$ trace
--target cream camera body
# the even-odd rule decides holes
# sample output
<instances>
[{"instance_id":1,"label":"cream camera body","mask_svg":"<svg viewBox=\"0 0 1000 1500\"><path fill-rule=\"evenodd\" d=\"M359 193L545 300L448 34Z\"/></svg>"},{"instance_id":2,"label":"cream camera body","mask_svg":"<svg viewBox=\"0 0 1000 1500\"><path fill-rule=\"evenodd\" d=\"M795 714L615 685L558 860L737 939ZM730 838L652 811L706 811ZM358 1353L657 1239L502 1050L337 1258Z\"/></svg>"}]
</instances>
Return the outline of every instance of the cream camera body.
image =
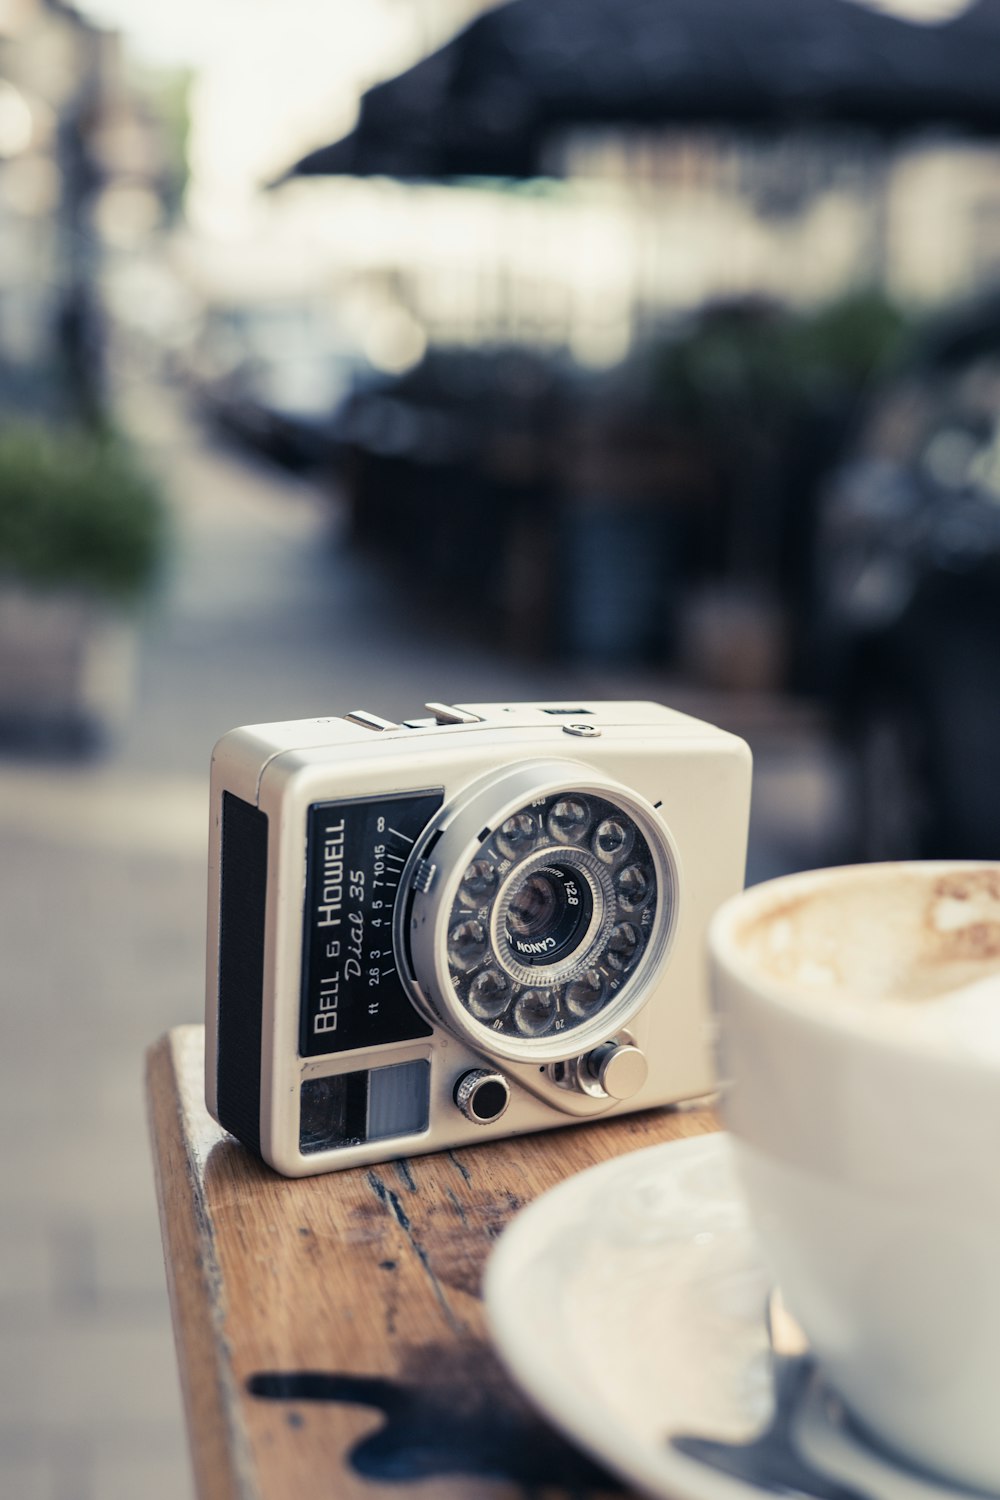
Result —
<instances>
[{"instance_id":1,"label":"cream camera body","mask_svg":"<svg viewBox=\"0 0 1000 1500\"><path fill-rule=\"evenodd\" d=\"M242 727L218 742L212 767L206 1048L207 1102L213 1117L278 1170L295 1177L682 1101L713 1086L703 938L709 917L743 882L751 771L749 748L734 736L654 703L592 703L427 705L432 717L394 724L369 714Z\"/></svg>"}]
</instances>

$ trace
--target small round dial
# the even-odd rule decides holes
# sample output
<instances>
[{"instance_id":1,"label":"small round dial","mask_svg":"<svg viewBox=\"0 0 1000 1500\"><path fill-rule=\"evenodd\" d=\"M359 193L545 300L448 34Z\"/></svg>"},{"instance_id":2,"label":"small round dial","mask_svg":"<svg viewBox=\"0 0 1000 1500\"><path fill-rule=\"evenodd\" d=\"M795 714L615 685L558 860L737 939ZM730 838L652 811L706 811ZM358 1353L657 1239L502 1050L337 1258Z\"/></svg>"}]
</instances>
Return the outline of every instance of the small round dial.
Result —
<instances>
[{"instance_id":1,"label":"small round dial","mask_svg":"<svg viewBox=\"0 0 1000 1500\"><path fill-rule=\"evenodd\" d=\"M505 1112L510 1100L510 1087L504 1075L491 1069L475 1069L466 1073L459 1079L454 1092L455 1103L468 1120L478 1124L489 1124L499 1119Z\"/></svg>"}]
</instances>

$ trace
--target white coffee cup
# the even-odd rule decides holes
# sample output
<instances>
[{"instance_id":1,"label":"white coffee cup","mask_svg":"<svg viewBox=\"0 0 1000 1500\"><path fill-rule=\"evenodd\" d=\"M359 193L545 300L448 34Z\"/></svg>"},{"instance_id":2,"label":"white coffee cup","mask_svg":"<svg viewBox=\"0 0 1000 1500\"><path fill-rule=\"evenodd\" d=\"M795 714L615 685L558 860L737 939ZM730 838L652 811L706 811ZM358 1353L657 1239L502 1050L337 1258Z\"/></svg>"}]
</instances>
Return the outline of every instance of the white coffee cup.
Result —
<instances>
[{"instance_id":1,"label":"white coffee cup","mask_svg":"<svg viewBox=\"0 0 1000 1500\"><path fill-rule=\"evenodd\" d=\"M1000 864L915 863L841 868L793 875L749 889L718 911L709 938L726 1125L732 1136L741 1181L766 1260L790 1308L802 1323L826 1377L861 1424L888 1447L948 1479L1000 1491Z\"/></svg>"}]
</instances>

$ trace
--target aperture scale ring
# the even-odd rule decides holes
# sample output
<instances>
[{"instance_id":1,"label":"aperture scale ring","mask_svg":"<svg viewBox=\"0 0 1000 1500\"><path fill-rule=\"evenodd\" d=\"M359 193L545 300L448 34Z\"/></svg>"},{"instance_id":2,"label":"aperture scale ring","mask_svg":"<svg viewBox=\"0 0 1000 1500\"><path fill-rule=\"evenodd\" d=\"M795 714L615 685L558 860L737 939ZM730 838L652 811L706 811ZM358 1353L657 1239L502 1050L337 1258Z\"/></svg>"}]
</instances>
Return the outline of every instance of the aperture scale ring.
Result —
<instances>
[{"instance_id":1,"label":"aperture scale ring","mask_svg":"<svg viewBox=\"0 0 1000 1500\"><path fill-rule=\"evenodd\" d=\"M448 802L425 832L426 840L415 848L399 882L402 890L408 887L419 861L433 845L435 862L445 876L427 892L414 891L411 911L403 922L407 903L397 903L397 941L406 943L412 958L415 1003L433 1024L442 1024L488 1058L536 1064L558 1061L587 1050L622 1028L642 1006L669 953L677 927L680 901L679 856L668 828L647 801L620 782L589 767L563 759L523 761L504 772L484 775L453 802ZM531 1037L508 1036L470 1015L457 992L446 954L449 923L463 872L484 841L480 830L495 831L509 815L556 794L603 797L636 822L649 847L661 895L646 950L633 971L628 974L618 997L593 1017L574 1028ZM545 850L547 859L556 864L568 847L556 842Z\"/></svg>"}]
</instances>

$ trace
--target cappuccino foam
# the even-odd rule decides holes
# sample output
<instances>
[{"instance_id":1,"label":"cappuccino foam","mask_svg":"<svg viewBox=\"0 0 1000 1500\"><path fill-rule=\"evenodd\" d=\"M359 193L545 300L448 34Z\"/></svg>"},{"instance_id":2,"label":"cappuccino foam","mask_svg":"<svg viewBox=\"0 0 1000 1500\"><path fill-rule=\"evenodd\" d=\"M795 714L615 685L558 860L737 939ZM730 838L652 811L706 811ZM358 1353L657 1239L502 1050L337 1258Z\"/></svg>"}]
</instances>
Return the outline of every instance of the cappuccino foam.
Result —
<instances>
[{"instance_id":1,"label":"cappuccino foam","mask_svg":"<svg viewBox=\"0 0 1000 1500\"><path fill-rule=\"evenodd\" d=\"M875 866L832 875L828 882L751 917L737 934L740 948L755 967L788 995L809 1004L834 1004L867 1026L898 1032L901 1027L933 1044L950 1044L1000 1057L1000 871L992 867L924 874Z\"/></svg>"}]
</instances>

